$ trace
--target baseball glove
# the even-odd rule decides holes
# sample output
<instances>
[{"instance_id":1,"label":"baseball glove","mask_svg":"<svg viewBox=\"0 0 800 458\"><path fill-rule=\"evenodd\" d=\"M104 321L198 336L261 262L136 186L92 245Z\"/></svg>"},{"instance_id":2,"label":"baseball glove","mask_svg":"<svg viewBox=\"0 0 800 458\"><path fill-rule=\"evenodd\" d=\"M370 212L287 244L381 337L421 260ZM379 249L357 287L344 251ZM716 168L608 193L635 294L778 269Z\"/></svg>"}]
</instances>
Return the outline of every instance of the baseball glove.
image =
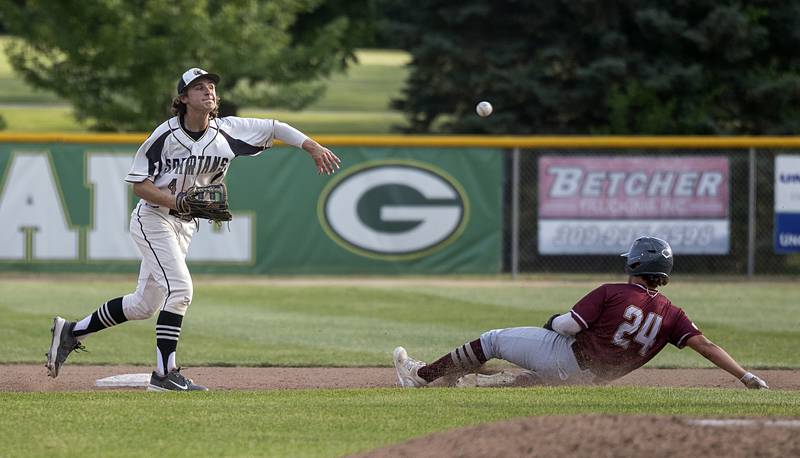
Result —
<instances>
[{"instance_id":1,"label":"baseball glove","mask_svg":"<svg viewBox=\"0 0 800 458\"><path fill-rule=\"evenodd\" d=\"M208 219L216 222L231 221L232 215L228 209L227 191L225 185L220 183L204 186L195 186L191 187L184 192L179 193L176 197L176 207L181 218L189 220L196 218Z\"/></svg>"}]
</instances>

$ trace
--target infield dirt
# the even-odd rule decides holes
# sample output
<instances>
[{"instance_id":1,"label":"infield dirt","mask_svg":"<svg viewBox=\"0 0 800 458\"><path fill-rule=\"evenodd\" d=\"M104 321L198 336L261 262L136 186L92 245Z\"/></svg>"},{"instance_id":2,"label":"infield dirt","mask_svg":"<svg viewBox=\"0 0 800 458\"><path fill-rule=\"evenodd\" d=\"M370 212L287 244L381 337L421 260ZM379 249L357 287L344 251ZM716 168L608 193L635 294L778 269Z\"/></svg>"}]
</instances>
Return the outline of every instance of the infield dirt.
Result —
<instances>
[{"instance_id":1,"label":"infield dirt","mask_svg":"<svg viewBox=\"0 0 800 458\"><path fill-rule=\"evenodd\" d=\"M698 419L673 417L602 415L583 415L579 416L554 416L532 417L462 428L415 439L354 456L361 458L386 458L409 457L420 458L448 456L469 458L500 457L583 457L590 458L643 457L723 457L728 458L751 457L800 457L800 420L748 419L724 420L714 424L698 423Z\"/></svg>"},{"instance_id":2,"label":"infield dirt","mask_svg":"<svg viewBox=\"0 0 800 458\"><path fill-rule=\"evenodd\" d=\"M384 388L397 386L394 368L374 368L244 367L192 367L184 369L183 373L213 390L319 389L324 388ZM152 368L148 366L110 366L65 365L57 379L46 377L46 370L43 365L0 365L0 391L25 391L30 392L108 390L94 386L97 379L120 374L151 372ZM621 386L682 387L733 388L743 388L739 382L719 369L640 369L610 384ZM759 370L755 372L769 382L771 389L800 390L800 371L788 370ZM441 380L433 386L447 386L453 380Z\"/></svg>"}]
</instances>

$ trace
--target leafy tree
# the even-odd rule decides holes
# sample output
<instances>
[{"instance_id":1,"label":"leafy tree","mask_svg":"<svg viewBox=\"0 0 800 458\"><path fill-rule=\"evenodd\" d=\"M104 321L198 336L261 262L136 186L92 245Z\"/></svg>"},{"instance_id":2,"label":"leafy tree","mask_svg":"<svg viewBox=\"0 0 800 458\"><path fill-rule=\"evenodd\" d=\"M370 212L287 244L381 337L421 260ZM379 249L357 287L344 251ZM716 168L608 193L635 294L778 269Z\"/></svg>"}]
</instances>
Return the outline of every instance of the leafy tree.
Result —
<instances>
[{"instance_id":1,"label":"leafy tree","mask_svg":"<svg viewBox=\"0 0 800 458\"><path fill-rule=\"evenodd\" d=\"M394 104L406 114L412 131L574 134L791 134L800 131L800 17L800 3L763 0L679 0L671 2L644 0L635 2L619 0L379 0L379 15L385 23L385 32L412 54L411 73L403 98ZM475 103L483 99L492 101L496 113L483 120L474 114Z\"/></svg>"},{"instance_id":2,"label":"leafy tree","mask_svg":"<svg viewBox=\"0 0 800 458\"><path fill-rule=\"evenodd\" d=\"M168 115L171 98L175 95L178 76L188 68L198 66L221 75L220 92L224 102L221 111L232 113L241 105L267 105L274 107L301 108L317 98L325 90L321 78L343 69L352 58L356 39L367 30L362 24L370 19L370 0L356 0L339 9L330 8L323 0L176 0L167 2L154 0L100 0L82 1L0 0L4 23L8 32L21 38L13 41L7 50L12 66L32 85L52 91L71 102L79 119L92 119L99 130L149 130Z\"/></svg>"}]
</instances>

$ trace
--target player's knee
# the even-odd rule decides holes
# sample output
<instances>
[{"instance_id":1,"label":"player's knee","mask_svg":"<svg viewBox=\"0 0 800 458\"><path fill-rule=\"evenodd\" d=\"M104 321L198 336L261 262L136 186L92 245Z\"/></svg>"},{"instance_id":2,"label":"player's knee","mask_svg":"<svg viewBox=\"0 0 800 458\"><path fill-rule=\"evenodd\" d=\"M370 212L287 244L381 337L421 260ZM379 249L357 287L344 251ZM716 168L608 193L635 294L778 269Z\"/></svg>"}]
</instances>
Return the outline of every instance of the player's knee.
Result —
<instances>
[{"instance_id":1,"label":"player's knee","mask_svg":"<svg viewBox=\"0 0 800 458\"><path fill-rule=\"evenodd\" d=\"M166 292L156 280L151 277L145 282L140 282L136 291L123 297L123 311L127 319L132 320L143 320L151 317L163 306L166 296Z\"/></svg>"},{"instance_id":2,"label":"player's knee","mask_svg":"<svg viewBox=\"0 0 800 458\"><path fill-rule=\"evenodd\" d=\"M147 294L138 291L123 297L123 312L128 320L142 320L147 319L153 316L163 302L163 297L155 294Z\"/></svg>"},{"instance_id":3,"label":"player's knee","mask_svg":"<svg viewBox=\"0 0 800 458\"><path fill-rule=\"evenodd\" d=\"M172 291L164 309L166 310L184 316L191 302L193 295L193 288L191 284L183 285Z\"/></svg>"}]
</instances>

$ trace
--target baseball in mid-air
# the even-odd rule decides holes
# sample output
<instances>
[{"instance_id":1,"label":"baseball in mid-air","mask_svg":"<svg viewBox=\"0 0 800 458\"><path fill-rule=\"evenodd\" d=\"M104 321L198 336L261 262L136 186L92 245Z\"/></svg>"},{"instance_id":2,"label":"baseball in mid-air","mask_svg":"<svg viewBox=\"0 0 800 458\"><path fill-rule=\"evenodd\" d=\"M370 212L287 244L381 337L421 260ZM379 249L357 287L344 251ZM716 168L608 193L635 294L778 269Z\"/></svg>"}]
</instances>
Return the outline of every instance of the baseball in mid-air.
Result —
<instances>
[{"instance_id":1,"label":"baseball in mid-air","mask_svg":"<svg viewBox=\"0 0 800 458\"><path fill-rule=\"evenodd\" d=\"M487 101L482 101L477 104L476 109L477 114L482 117L486 117L490 115L492 113L493 109L492 105Z\"/></svg>"}]
</instances>

